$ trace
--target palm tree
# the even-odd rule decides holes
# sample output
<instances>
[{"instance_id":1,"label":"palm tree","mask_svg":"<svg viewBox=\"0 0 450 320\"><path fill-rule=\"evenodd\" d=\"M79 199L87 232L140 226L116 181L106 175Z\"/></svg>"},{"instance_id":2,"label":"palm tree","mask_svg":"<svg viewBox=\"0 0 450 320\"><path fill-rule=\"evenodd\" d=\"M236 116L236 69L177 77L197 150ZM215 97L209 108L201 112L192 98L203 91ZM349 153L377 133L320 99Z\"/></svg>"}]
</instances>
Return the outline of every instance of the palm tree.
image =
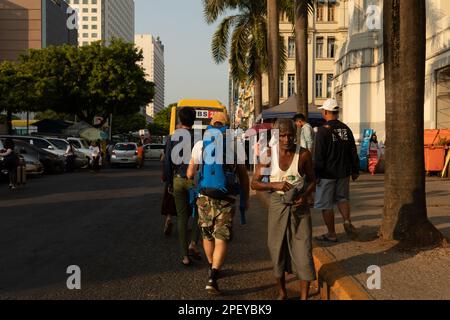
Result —
<instances>
[{"instance_id":1,"label":"palm tree","mask_svg":"<svg viewBox=\"0 0 450 320\"><path fill-rule=\"evenodd\" d=\"M293 23L294 27L296 54L296 78L297 108L299 113L303 113L308 118L308 15L313 13L315 0L281 0L280 6L280 10L286 14L289 21Z\"/></svg>"},{"instance_id":2,"label":"palm tree","mask_svg":"<svg viewBox=\"0 0 450 320\"><path fill-rule=\"evenodd\" d=\"M390 240L397 240L413 246L427 246L439 243L443 240L443 236L431 223L427 217L427 212L425 188L425 170L423 150L424 142L424 105L426 37L426 15L425 0L408 1L392 0L384 0L384 55L386 90L386 166L385 189L385 202L381 234L383 239Z\"/></svg>"},{"instance_id":3,"label":"palm tree","mask_svg":"<svg viewBox=\"0 0 450 320\"><path fill-rule=\"evenodd\" d=\"M296 59L296 73L297 83L296 87L297 91L297 108L299 113L303 113L308 119L308 14L314 10L314 0L295 0L295 25Z\"/></svg>"},{"instance_id":4,"label":"palm tree","mask_svg":"<svg viewBox=\"0 0 450 320\"><path fill-rule=\"evenodd\" d=\"M247 81L252 81L254 84L255 98L255 117L261 113L262 109L262 74L267 71L268 61L267 36L267 9L265 0L258 1L250 0L203 0L205 18L207 23L214 23L218 18L229 10L236 11L236 14L225 17L221 22L213 37L212 44L212 49L213 57L216 63L220 63L224 62L229 58L233 80L238 82ZM286 51L284 46L280 47L280 69L284 71L286 63Z\"/></svg>"},{"instance_id":5,"label":"palm tree","mask_svg":"<svg viewBox=\"0 0 450 320\"><path fill-rule=\"evenodd\" d=\"M269 51L268 60L269 67L268 68L269 97L269 107L273 107L279 104L279 81L280 77L279 72L279 40L278 42L279 34L279 0L267 0L268 32L268 47Z\"/></svg>"}]
</instances>

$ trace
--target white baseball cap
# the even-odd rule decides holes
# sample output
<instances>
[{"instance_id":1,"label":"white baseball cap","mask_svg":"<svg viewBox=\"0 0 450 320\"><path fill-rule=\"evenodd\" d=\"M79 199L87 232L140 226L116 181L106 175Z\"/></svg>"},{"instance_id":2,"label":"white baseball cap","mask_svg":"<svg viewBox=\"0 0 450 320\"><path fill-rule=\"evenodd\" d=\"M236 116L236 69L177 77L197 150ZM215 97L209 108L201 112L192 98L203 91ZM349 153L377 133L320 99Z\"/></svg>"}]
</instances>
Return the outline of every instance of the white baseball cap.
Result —
<instances>
[{"instance_id":1,"label":"white baseball cap","mask_svg":"<svg viewBox=\"0 0 450 320\"><path fill-rule=\"evenodd\" d=\"M324 110L328 111L333 112L339 111L340 108L337 101L334 99L329 99L322 105L324 106L317 108L320 110Z\"/></svg>"}]
</instances>

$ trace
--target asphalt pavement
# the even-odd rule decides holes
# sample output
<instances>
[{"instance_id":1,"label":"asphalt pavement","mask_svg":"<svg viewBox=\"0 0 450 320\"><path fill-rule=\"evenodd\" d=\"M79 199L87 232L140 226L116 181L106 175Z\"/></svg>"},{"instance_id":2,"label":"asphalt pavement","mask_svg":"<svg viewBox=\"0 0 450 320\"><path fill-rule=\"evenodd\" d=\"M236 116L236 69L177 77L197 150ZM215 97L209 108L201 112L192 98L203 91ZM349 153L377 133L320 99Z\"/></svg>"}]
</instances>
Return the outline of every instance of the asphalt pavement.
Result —
<instances>
[{"instance_id":1,"label":"asphalt pavement","mask_svg":"<svg viewBox=\"0 0 450 320\"><path fill-rule=\"evenodd\" d=\"M103 299L206 300L210 298L204 290L207 278L207 267L205 258L190 267L183 266L179 254L176 232L169 237L163 235L164 220L160 214L161 201L163 193L158 162L148 162L145 169L108 169L96 174L87 171L70 174L42 177L29 180L26 187L10 192L5 183L0 183L0 282L0 299ZM267 246L267 210L253 197L252 208L248 214L246 226L240 226L237 218L234 227L235 234L219 285L225 294L217 299L262 300L271 300L277 297ZM67 273L68 266L79 266L81 273L81 290L71 290L67 289L67 279L72 275ZM291 280L289 284L291 298L297 297L295 283Z\"/></svg>"}]
</instances>

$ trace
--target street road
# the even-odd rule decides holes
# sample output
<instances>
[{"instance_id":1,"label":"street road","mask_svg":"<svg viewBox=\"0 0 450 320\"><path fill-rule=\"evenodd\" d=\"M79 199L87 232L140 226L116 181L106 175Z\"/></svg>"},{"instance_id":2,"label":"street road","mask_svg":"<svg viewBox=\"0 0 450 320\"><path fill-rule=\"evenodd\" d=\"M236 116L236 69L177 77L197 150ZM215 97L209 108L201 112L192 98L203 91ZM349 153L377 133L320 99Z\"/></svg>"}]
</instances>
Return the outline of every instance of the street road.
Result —
<instances>
[{"instance_id":1,"label":"street road","mask_svg":"<svg viewBox=\"0 0 450 320\"><path fill-rule=\"evenodd\" d=\"M204 289L207 278L206 258L190 267L184 267L179 256L176 232L169 237L163 235L163 221L160 210L163 189L160 181L159 162L149 162L145 169L107 169L98 174L84 172L31 179L25 188L10 192L5 183L0 183L0 299L200 299L209 299ZM241 227L237 218L235 225L235 236L223 274L219 284L224 293L220 299L275 299L277 295L272 277L270 258L266 247L267 231L267 216L266 211L253 196L252 209L248 214L248 226ZM78 265L81 270L81 290L69 290L65 284L69 276L66 272L70 265ZM295 297L295 293L291 291L290 295ZM295 288L291 282L289 287Z\"/></svg>"}]
</instances>

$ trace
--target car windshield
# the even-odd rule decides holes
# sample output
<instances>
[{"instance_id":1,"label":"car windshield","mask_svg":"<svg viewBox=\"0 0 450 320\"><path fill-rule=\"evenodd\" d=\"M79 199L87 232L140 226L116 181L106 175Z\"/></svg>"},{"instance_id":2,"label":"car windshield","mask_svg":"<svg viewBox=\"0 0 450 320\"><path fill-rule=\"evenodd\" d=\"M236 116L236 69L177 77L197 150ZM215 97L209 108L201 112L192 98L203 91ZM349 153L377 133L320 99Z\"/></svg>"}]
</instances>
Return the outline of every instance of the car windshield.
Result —
<instances>
[{"instance_id":1,"label":"car windshield","mask_svg":"<svg viewBox=\"0 0 450 320\"><path fill-rule=\"evenodd\" d=\"M115 149L121 151L131 151L136 150L136 145L132 144L120 144L116 145Z\"/></svg>"},{"instance_id":2,"label":"car windshield","mask_svg":"<svg viewBox=\"0 0 450 320\"><path fill-rule=\"evenodd\" d=\"M87 149L89 149L89 144L86 140L82 139L81 140L81 144L82 148Z\"/></svg>"},{"instance_id":3,"label":"car windshield","mask_svg":"<svg viewBox=\"0 0 450 320\"><path fill-rule=\"evenodd\" d=\"M49 141L55 146L59 149L62 150L66 150L68 145L68 143L66 143L66 142L62 140L50 139Z\"/></svg>"},{"instance_id":4,"label":"car windshield","mask_svg":"<svg viewBox=\"0 0 450 320\"><path fill-rule=\"evenodd\" d=\"M152 145L149 147L153 150L161 150L165 149L165 146L163 145Z\"/></svg>"}]
</instances>

